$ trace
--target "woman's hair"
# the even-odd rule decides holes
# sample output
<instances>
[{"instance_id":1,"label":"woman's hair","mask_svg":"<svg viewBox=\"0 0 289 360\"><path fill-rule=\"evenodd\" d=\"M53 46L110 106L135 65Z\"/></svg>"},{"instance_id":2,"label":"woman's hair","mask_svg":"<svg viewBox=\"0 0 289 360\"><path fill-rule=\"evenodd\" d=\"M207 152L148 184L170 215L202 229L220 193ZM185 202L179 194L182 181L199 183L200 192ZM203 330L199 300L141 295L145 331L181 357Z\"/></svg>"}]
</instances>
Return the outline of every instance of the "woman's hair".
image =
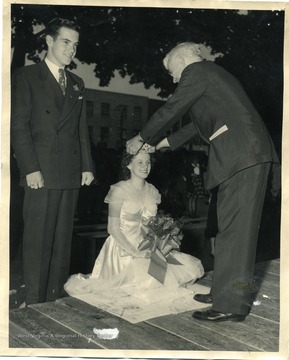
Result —
<instances>
[{"instance_id":1,"label":"woman's hair","mask_svg":"<svg viewBox=\"0 0 289 360\"><path fill-rule=\"evenodd\" d=\"M131 163L135 155L132 155L126 152L126 150L125 150L122 155L121 162L121 172L123 180L128 180L131 176L130 171L127 166Z\"/></svg>"}]
</instances>

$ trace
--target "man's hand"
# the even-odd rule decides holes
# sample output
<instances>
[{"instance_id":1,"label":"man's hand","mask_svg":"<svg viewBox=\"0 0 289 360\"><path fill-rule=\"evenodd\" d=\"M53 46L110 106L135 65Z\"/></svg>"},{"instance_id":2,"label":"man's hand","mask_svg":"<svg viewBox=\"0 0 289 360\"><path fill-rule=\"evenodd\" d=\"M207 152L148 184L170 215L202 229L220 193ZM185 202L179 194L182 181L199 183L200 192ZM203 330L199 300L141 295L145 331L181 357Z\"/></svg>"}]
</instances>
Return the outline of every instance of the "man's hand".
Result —
<instances>
[{"instance_id":1,"label":"man's hand","mask_svg":"<svg viewBox=\"0 0 289 360\"><path fill-rule=\"evenodd\" d=\"M163 140L159 142L156 146L156 150L158 150L162 148L169 147L171 146L169 144L167 138L164 138Z\"/></svg>"},{"instance_id":2,"label":"man's hand","mask_svg":"<svg viewBox=\"0 0 289 360\"><path fill-rule=\"evenodd\" d=\"M94 177L92 173L90 172L84 172L83 171L82 176L81 186L86 185L90 185L91 183L94 179Z\"/></svg>"},{"instance_id":3,"label":"man's hand","mask_svg":"<svg viewBox=\"0 0 289 360\"><path fill-rule=\"evenodd\" d=\"M140 137L139 135L136 136L126 142L126 149L127 153L131 154L132 155L136 155L141 148L143 144L143 142Z\"/></svg>"},{"instance_id":4,"label":"man's hand","mask_svg":"<svg viewBox=\"0 0 289 360\"><path fill-rule=\"evenodd\" d=\"M36 171L36 172L31 173L27 175L26 176L26 180L28 187L30 187L32 189L38 189L44 187L44 180L42 175L40 171Z\"/></svg>"}]
</instances>

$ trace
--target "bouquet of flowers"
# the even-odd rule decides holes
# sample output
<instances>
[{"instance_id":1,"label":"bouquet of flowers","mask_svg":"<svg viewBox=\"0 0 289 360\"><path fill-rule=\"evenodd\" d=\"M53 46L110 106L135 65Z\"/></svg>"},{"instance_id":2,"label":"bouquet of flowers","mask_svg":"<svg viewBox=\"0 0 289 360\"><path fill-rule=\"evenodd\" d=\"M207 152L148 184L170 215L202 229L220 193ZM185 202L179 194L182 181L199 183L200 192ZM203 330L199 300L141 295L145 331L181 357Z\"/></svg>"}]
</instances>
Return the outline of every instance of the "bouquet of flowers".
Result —
<instances>
[{"instance_id":1,"label":"bouquet of flowers","mask_svg":"<svg viewBox=\"0 0 289 360\"><path fill-rule=\"evenodd\" d=\"M158 248L164 256L168 255L171 250L174 249L179 250L183 236L181 229L182 223L181 219L174 219L171 215L162 213L160 212L149 221L147 225L148 232L143 242L139 246L139 250L144 250L150 248L154 253Z\"/></svg>"},{"instance_id":2,"label":"bouquet of flowers","mask_svg":"<svg viewBox=\"0 0 289 360\"><path fill-rule=\"evenodd\" d=\"M182 219L174 219L171 215L160 212L148 222L147 227L148 231L146 236L139 246L139 250L143 250L150 249L152 252L149 273L159 281L163 283L164 281L166 271L167 263L171 263L177 265L181 265L181 263L174 258L170 253L173 249L179 251L183 235L181 229L183 223Z\"/></svg>"}]
</instances>

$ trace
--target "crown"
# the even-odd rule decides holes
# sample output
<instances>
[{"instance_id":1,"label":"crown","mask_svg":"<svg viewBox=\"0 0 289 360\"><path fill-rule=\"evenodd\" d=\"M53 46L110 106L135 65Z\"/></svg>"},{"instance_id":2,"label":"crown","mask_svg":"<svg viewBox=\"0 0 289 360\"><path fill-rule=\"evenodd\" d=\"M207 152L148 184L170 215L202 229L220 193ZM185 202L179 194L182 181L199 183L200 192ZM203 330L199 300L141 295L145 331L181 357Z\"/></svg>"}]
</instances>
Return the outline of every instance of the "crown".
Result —
<instances>
[{"instance_id":1,"label":"crown","mask_svg":"<svg viewBox=\"0 0 289 360\"><path fill-rule=\"evenodd\" d=\"M152 146L146 143L144 143L139 151L139 152L146 153L154 153L156 150L155 146Z\"/></svg>"}]
</instances>

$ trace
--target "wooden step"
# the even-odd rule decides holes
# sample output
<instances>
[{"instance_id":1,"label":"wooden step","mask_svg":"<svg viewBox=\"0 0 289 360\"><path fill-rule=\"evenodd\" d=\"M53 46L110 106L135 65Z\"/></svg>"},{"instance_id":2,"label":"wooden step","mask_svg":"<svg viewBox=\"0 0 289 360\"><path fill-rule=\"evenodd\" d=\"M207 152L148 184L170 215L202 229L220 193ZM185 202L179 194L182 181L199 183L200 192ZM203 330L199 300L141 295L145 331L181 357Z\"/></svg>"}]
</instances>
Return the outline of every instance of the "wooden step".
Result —
<instances>
[{"instance_id":1,"label":"wooden step","mask_svg":"<svg viewBox=\"0 0 289 360\"><path fill-rule=\"evenodd\" d=\"M101 352L108 349L116 352L128 350L141 350L154 351L158 350L175 351L201 351L204 355L208 351L227 351L248 353L257 352L268 352L278 355L279 343L279 269L280 263L277 259L270 262L256 265L256 278L259 282L259 289L256 299L260 301L260 305L252 307L251 313L244 322L237 323L233 322L212 323L198 321L192 318L193 311L151 319L137 324L132 324L120 318L72 297L63 298L53 302L31 305L27 308L10 310L9 346L19 352L21 348L33 348L35 356L39 355L37 349L53 348L57 349L93 349ZM114 340L99 339L94 331L102 329L119 329L119 337ZM212 279L212 272L208 272L199 282L200 284L210 286ZM93 352L92 358L100 353Z\"/></svg>"},{"instance_id":2,"label":"wooden step","mask_svg":"<svg viewBox=\"0 0 289 360\"><path fill-rule=\"evenodd\" d=\"M260 351L277 352L279 348L278 340L279 336L279 324L253 315L249 315L244 322L229 322L217 323L203 322L196 320L191 317L191 313L182 313L175 316L157 318L147 321L151 324L165 330L169 329L174 333L188 340L191 340L200 345L206 346L208 350L219 351Z\"/></svg>"},{"instance_id":3,"label":"wooden step","mask_svg":"<svg viewBox=\"0 0 289 360\"><path fill-rule=\"evenodd\" d=\"M200 350L204 347L196 345L193 341L186 341L181 337L144 322L137 324L132 324L120 318L91 306L77 299L71 298L65 298L52 303L48 303L33 305L33 310L38 311L52 321L56 321L66 328L87 338L92 338L92 342L102 348L117 349L163 349L172 350L176 349L189 350ZM93 331L95 329L119 329L119 337L112 341L97 338Z\"/></svg>"},{"instance_id":4,"label":"wooden step","mask_svg":"<svg viewBox=\"0 0 289 360\"><path fill-rule=\"evenodd\" d=\"M10 312L10 347L32 347L43 348L47 347L56 348L102 348L95 343L88 342L87 337L62 324L58 319L53 319L53 320L42 313L33 308L33 305L22 309L16 309ZM54 306L54 302L50 302L48 306Z\"/></svg>"}]
</instances>

